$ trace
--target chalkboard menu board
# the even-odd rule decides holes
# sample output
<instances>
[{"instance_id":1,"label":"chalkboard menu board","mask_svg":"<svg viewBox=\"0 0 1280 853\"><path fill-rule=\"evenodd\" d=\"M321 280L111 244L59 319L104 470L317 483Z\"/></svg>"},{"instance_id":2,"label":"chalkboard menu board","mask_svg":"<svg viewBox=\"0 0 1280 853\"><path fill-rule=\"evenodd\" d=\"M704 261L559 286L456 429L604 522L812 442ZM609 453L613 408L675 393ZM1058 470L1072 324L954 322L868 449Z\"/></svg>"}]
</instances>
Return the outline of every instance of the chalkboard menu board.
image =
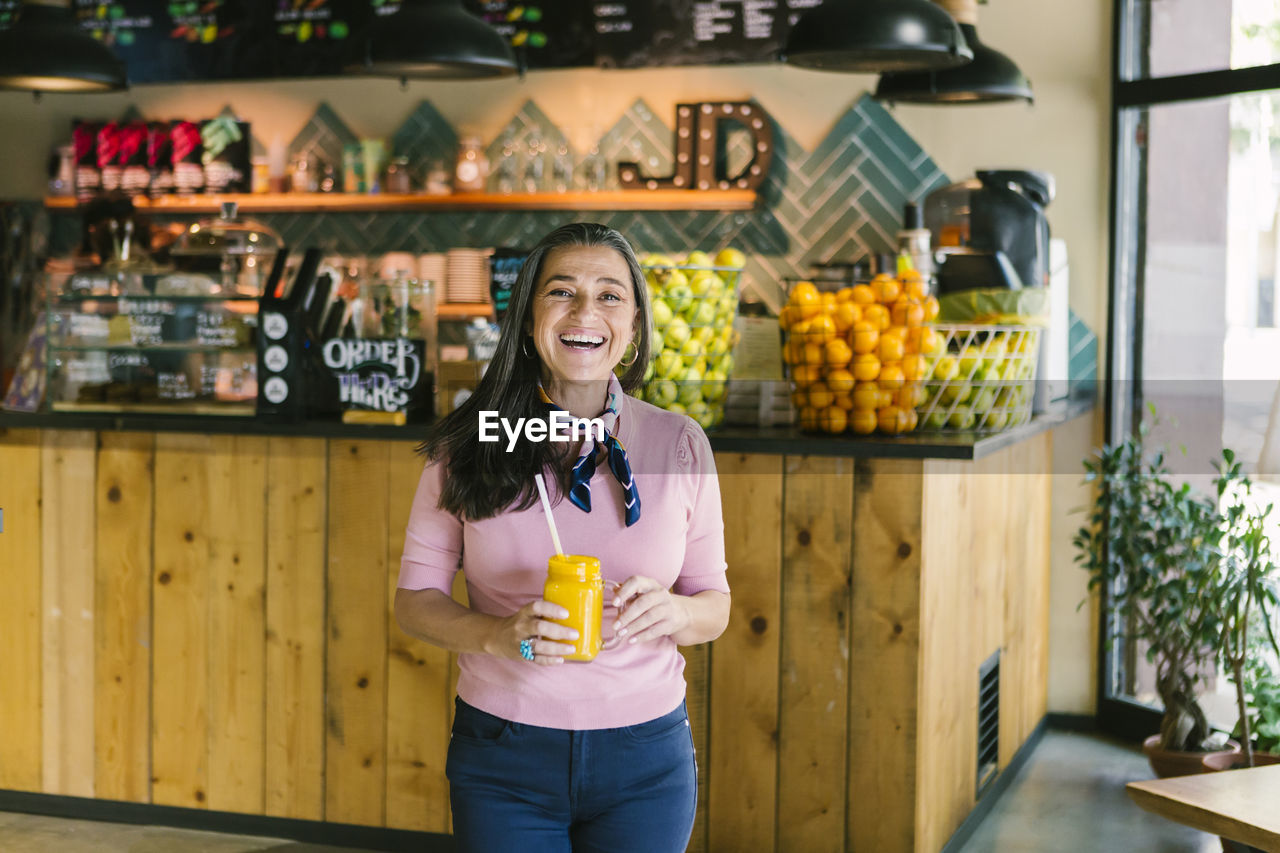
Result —
<instances>
[{"instance_id":1,"label":"chalkboard menu board","mask_svg":"<svg viewBox=\"0 0 1280 853\"><path fill-rule=\"evenodd\" d=\"M126 64L130 83L277 78L341 75L345 52L353 37L376 17L395 13L401 5L393 0L71 0L81 24L110 46ZM520 61L530 69L594 66L630 67L760 62L773 61L795 16L823 0L534 0L463 0L463 6L495 27L510 41ZM8 25L20 3L16 0L0 0L0 28Z\"/></svg>"}]
</instances>

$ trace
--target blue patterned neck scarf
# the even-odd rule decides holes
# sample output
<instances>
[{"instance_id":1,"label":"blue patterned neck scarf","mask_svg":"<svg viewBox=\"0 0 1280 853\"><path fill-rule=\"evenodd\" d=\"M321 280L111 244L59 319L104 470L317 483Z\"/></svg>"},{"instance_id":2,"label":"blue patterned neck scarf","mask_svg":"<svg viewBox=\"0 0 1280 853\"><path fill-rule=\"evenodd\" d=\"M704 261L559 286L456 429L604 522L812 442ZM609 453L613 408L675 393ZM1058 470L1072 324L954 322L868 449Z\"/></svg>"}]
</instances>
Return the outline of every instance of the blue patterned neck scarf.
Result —
<instances>
[{"instance_id":1,"label":"blue patterned neck scarf","mask_svg":"<svg viewBox=\"0 0 1280 853\"><path fill-rule=\"evenodd\" d=\"M641 516L641 503L624 446L616 436L617 422L624 393L616 376L610 375L605 410L601 416L605 429L604 441L584 440L580 455L572 468L569 500L585 512L591 512L591 497L590 482L597 468L596 456L599 450L605 451L609 468L624 490L625 525L629 527L635 524ZM559 408L539 385L540 397L552 408Z\"/></svg>"}]
</instances>

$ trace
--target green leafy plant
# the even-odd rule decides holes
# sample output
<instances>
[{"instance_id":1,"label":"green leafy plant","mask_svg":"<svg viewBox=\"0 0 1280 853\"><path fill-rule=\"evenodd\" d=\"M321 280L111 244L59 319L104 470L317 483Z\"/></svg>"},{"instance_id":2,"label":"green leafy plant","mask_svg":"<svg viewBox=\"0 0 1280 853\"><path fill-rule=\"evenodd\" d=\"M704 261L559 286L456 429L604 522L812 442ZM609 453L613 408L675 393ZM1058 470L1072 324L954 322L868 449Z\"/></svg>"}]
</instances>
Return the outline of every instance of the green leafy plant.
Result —
<instances>
[{"instance_id":1,"label":"green leafy plant","mask_svg":"<svg viewBox=\"0 0 1280 853\"><path fill-rule=\"evenodd\" d=\"M1253 495L1252 483L1244 474L1232 451L1225 449L1215 482L1223 519L1222 528L1220 575L1217 585L1222 631L1218 652L1221 663L1230 674L1235 686L1239 719L1237 729L1247 765L1252 767L1256 725L1266 728L1273 738L1276 734L1275 725L1280 716L1280 704L1266 701L1275 699L1276 678L1270 667L1271 652L1280 659L1280 650L1272 625L1280 600L1277 591L1275 561L1265 527L1273 505L1259 509ZM1250 710L1250 692L1254 712L1263 718L1256 721Z\"/></svg>"},{"instance_id":2,"label":"green leafy plant","mask_svg":"<svg viewBox=\"0 0 1280 853\"><path fill-rule=\"evenodd\" d=\"M1191 751L1202 749L1212 730L1196 697L1201 675L1213 661L1223 631L1217 582L1220 569L1220 517L1214 503L1185 484L1175 487L1162 450L1148 452L1145 446L1152 422L1144 422L1136 433L1115 444L1102 447L1084 463L1087 481L1096 487L1095 501L1088 511L1088 523L1073 536L1077 562L1090 573L1089 589L1105 589L1115 617L1111 639L1146 645L1147 659L1156 666L1156 689L1165 707L1160 732L1163 749Z\"/></svg>"}]
</instances>

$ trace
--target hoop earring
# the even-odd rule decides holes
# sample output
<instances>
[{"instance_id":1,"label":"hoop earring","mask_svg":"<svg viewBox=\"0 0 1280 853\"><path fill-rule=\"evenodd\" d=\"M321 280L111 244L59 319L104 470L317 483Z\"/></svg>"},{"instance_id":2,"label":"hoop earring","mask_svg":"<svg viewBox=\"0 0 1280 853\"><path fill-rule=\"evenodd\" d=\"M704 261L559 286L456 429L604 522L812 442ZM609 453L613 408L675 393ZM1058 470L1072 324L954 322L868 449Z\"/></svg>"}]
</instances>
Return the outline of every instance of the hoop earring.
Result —
<instances>
[{"instance_id":1,"label":"hoop earring","mask_svg":"<svg viewBox=\"0 0 1280 853\"><path fill-rule=\"evenodd\" d=\"M633 348L633 354L630 361L620 360L619 365L626 367L634 365L638 357L638 345L633 341L628 344Z\"/></svg>"},{"instance_id":2,"label":"hoop earring","mask_svg":"<svg viewBox=\"0 0 1280 853\"><path fill-rule=\"evenodd\" d=\"M537 358L536 349L534 352L530 352L528 346L529 342L532 340L531 336L527 336L522 340L521 347L521 351L525 356L526 358L533 359Z\"/></svg>"}]
</instances>

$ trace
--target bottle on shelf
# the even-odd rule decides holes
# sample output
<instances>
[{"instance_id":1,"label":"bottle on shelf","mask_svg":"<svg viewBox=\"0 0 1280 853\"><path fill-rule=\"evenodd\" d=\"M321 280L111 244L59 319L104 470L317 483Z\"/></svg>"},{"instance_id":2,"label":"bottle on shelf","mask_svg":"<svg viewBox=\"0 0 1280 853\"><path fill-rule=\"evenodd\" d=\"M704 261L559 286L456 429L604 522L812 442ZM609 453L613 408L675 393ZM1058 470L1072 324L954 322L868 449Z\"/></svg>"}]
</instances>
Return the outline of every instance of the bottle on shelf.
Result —
<instances>
[{"instance_id":1,"label":"bottle on shelf","mask_svg":"<svg viewBox=\"0 0 1280 853\"><path fill-rule=\"evenodd\" d=\"M480 139L474 135L461 139L456 163L454 189L455 192L483 192L489 169L488 160L484 153Z\"/></svg>"},{"instance_id":2,"label":"bottle on shelf","mask_svg":"<svg viewBox=\"0 0 1280 853\"><path fill-rule=\"evenodd\" d=\"M932 235L930 230L924 227L923 211L917 204L909 202L904 206L904 225L897 235L897 241L900 266L908 265L920 273L926 282L932 282L936 273L931 244Z\"/></svg>"}]
</instances>

